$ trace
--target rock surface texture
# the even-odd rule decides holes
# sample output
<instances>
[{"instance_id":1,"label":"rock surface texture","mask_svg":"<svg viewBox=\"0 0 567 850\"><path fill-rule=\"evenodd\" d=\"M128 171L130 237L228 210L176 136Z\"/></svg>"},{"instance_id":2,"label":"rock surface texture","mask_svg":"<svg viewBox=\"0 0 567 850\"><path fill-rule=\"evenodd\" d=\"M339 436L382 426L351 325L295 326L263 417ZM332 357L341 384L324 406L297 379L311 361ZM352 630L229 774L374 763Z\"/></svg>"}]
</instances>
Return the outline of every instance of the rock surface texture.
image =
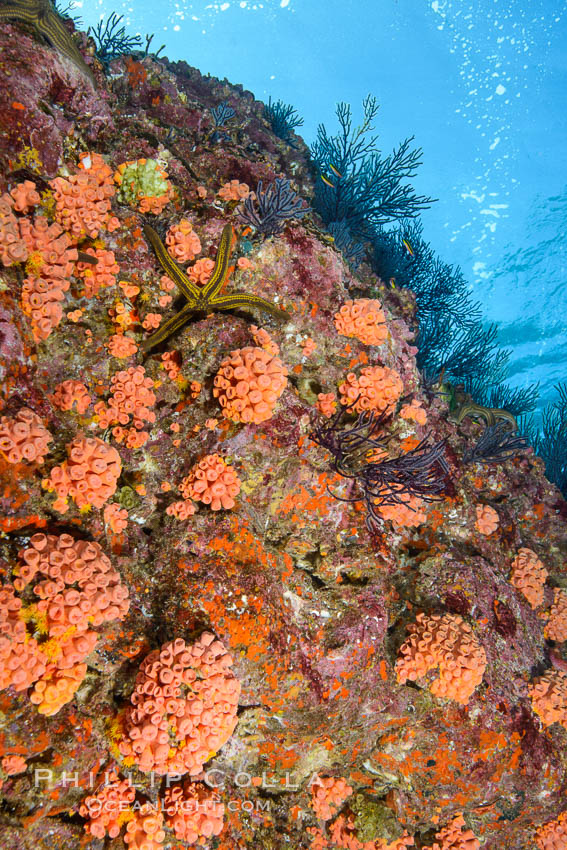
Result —
<instances>
[{"instance_id":1,"label":"rock surface texture","mask_svg":"<svg viewBox=\"0 0 567 850\"><path fill-rule=\"evenodd\" d=\"M21 25L3 22L0 37L0 570L0 776L2 849L211 847L218 850L340 847L379 850L402 848L567 849L565 760L567 739L566 504L530 451L494 465L463 464L462 455L483 429L470 419L452 422L441 387L425 387L415 364L415 301L411 292L388 287L363 265L355 275L313 213L291 216L273 236L245 227L241 215L247 194L284 177L307 207L315 180L303 142L293 147L273 135L261 104L239 87L204 76L183 62L125 57L113 61L106 76L83 35L74 35L96 82ZM444 485L431 502L394 485L394 498L381 503L382 485L365 501L359 470L443 442L442 454L428 471ZM166 272L169 255L196 291L223 276L220 292L267 299L277 310L271 315L251 300L235 310L191 314L157 346L142 344L186 304L185 294ZM377 446L341 457L311 439L317 427L339 435L373 413ZM210 111L225 101L236 114L219 130ZM230 249L220 247L227 223L234 227ZM162 247L147 240L147 224L156 232Z\"/></svg>"}]
</instances>

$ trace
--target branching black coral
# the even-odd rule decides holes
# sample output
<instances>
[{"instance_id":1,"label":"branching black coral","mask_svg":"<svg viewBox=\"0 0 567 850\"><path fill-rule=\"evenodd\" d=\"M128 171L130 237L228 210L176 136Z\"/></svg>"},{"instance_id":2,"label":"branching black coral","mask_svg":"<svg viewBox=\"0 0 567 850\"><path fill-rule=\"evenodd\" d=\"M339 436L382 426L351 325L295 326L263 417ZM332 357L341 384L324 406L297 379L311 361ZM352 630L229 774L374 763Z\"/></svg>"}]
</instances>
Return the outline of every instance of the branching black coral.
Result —
<instances>
[{"instance_id":1,"label":"branching black coral","mask_svg":"<svg viewBox=\"0 0 567 850\"><path fill-rule=\"evenodd\" d=\"M210 112L213 122L214 127L213 131L210 135L210 141L214 143L221 141L225 141L231 139L225 128L226 123L236 115L235 111L225 100L217 106L212 108Z\"/></svg>"},{"instance_id":2,"label":"branching black coral","mask_svg":"<svg viewBox=\"0 0 567 850\"><path fill-rule=\"evenodd\" d=\"M499 383L506 377L509 351L498 349L496 343L497 327L494 323L485 328L480 321L458 329L448 320L430 333L429 345L424 344L424 329L421 325L416 342L418 348L417 363L428 379L443 372L454 384L462 383L468 388L474 381L477 385L489 386ZM432 339L436 344L431 345Z\"/></svg>"},{"instance_id":3,"label":"branching black coral","mask_svg":"<svg viewBox=\"0 0 567 850\"><path fill-rule=\"evenodd\" d=\"M478 404L488 408L495 408L506 409L515 417L525 414L534 410L537 404L539 393L539 383L520 388L511 388L508 384L498 383L488 387L484 379L477 380L465 382L465 389L475 400Z\"/></svg>"},{"instance_id":4,"label":"branching black coral","mask_svg":"<svg viewBox=\"0 0 567 850\"><path fill-rule=\"evenodd\" d=\"M343 427L344 419L349 408L339 410L335 416L329 420L322 419L316 422L310 437L315 442L333 455L333 469L344 477L353 477L367 461L369 453L375 450L385 450L386 441L378 438L389 416L384 411L379 415L371 411L363 411L358 417L355 423L349 428Z\"/></svg>"},{"instance_id":5,"label":"branching black coral","mask_svg":"<svg viewBox=\"0 0 567 850\"><path fill-rule=\"evenodd\" d=\"M293 149L297 147L293 138L293 132L296 127L303 125L304 119L300 117L297 111L294 107L279 100L273 103L270 96L268 106L265 105L265 114L271 125L274 134L289 144Z\"/></svg>"},{"instance_id":6,"label":"branching black coral","mask_svg":"<svg viewBox=\"0 0 567 850\"><path fill-rule=\"evenodd\" d=\"M335 246L341 252L352 267L356 269L364 259L366 254L365 248L363 244L352 239L346 220L344 219L338 222L330 222L327 229L334 239Z\"/></svg>"},{"instance_id":7,"label":"branching black coral","mask_svg":"<svg viewBox=\"0 0 567 850\"><path fill-rule=\"evenodd\" d=\"M558 400L547 406L543 413L541 428L537 427L533 420L522 423L521 429L532 445L536 454L541 457L545 464L546 475L561 491L565 499L567 499L567 382L558 383L555 388L559 396Z\"/></svg>"},{"instance_id":8,"label":"branching black coral","mask_svg":"<svg viewBox=\"0 0 567 850\"><path fill-rule=\"evenodd\" d=\"M529 448L529 444L525 437L509 430L503 423L499 422L486 428L484 432L473 447L465 452L462 459L465 465L474 462L481 463L498 463L516 455L520 452Z\"/></svg>"},{"instance_id":9,"label":"branching black coral","mask_svg":"<svg viewBox=\"0 0 567 850\"><path fill-rule=\"evenodd\" d=\"M113 12L105 22L101 20L95 28L89 27L88 33L93 37L96 45L96 55L106 67L115 58L124 54L140 51L142 47L142 40L139 35L133 36L126 35L125 26L119 26L124 17Z\"/></svg>"},{"instance_id":10,"label":"branching black coral","mask_svg":"<svg viewBox=\"0 0 567 850\"><path fill-rule=\"evenodd\" d=\"M421 161L421 150L410 147L413 138L407 139L389 156L383 157L377 147L377 135L371 135L378 106L375 98L369 95L363 102L364 118L362 125L353 129L350 104L338 103L337 114L340 130L336 136L330 136L323 124L319 125L317 139L311 150L313 162L324 179L317 181L314 206L326 225L344 219L354 239L367 238L373 230L393 221L416 216L420 210L428 207L433 199L415 193L407 181L414 176Z\"/></svg>"},{"instance_id":11,"label":"branching black coral","mask_svg":"<svg viewBox=\"0 0 567 850\"><path fill-rule=\"evenodd\" d=\"M409 499L415 496L423 501L435 501L442 498L449 470L445 456L445 441L443 440L428 446L425 439L409 452L394 458L382 457L387 441L379 436L387 417L384 413L379 416L372 412L363 412L350 428L340 426L346 411L339 411L333 419L317 423L310 436L313 441L325 448L333 455L333 470L343 477L354 481L357 492L351 498L345 499L332 494L338 499L349 502L364 501L367 511L366 527L370 532L383 521L378 509L384 506L401 505L407 508Z\"/></svg>"},{"instance_id":12,"label":"branching black coral","mask_svg":"<svg viewBox=\"0 0 567 850\"><path fill-rule=\"evenodd\" d=\"M224 127L227 122L228 121L235 116L235 110L225 101L210 110L216 130L217 128Z\"/></svg>"},{"instance_id":13,"label":"branching black coral","mask_svg":"<svg viewBox=\"0 0 567 850\"><path fill-rule=\"evenodd\" d=\"M422 222L413 220L404 220L398 228L388 231L381 229L376 232L373 239L372 267L383 280L394 280L396 287L407 287L415 293L420 325L439 322L451 321L455 328L465 327L481 319L480 303L472 301L468 291L468 284L459 267L445 263L436 255L430 244L424 240ZM412 253L408 251L406 244L411 247Z\"/></svg>"},{"instance_id":14,"label":"branching black coral","mask_svg":"<svg viewBox=\"0 0 567 850\"><path fill-rule=\"evenodd\" d=\"M309 207L304 206L302 201L293 190L289 180L282 178L278 178L273 182L263 189L263 182L259 181L256 192L256 200L250 195L244 202L244 210L240 215L242 221L268 236L277 234L282 231L286 220L294 218L300 218L310 211Z\"/></svg>"},{"instance_id":15,"label":"branching black coral","mask_svg":"<svg viewBox=\"0 0 567 850\"><path fill-rule=\"evenodd\" d=\"M62 6L55 0L54 1L54 7L57 13L62 17L73 21L75 27L77 28L81 27L83 22L81 17L73 14L76 8L77 8L73 2L69 2L66 6Z\"/></svg>"}]
</instances>

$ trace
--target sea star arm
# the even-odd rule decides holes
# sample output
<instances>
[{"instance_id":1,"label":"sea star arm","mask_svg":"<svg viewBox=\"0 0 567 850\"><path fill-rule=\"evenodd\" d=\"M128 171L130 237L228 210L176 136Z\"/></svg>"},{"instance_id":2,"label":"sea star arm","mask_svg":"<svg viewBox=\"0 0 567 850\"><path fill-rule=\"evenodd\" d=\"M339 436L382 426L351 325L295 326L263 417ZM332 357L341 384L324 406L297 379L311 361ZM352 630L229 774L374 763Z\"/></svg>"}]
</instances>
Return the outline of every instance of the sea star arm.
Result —
<instances>
[{"instance_id":1,"label":"sea star arm","mask_svg":"<svg viewBox=\"0 0 567 850\"><path fill-rule=\"evenodd\" d=\"M150 226L146 224L143 229L145 234L153 248L160 263L165 272L173 279L188 300L194 304L198 300L202 297L202 293L199 289L181 269L169 254L155 230Z\"/></svg>"},{"instance_id":2,"label":"sea star arm","mask_svg":"<svg viewBox=\"0 0 567 850\"><path fill-rule=\"evenodd\" d=\"M143 341L142 346L143 351L147 351L162 342L178 330L186 323L188 318L191 313L195 312L195 308L193 304L188 303L177 313L161 325L158 330L147 339Z\"/></svg>"},{"instance_id":3,"label":"sea star arm","mask_svg":"<svg viewBox=\"0 0 567 850\"><path fill-rule=\"evenodd\" d=\"M234 294L215 298L211 302L211 307L219 311L243 308L247 309L256 307L269 313L279 318L289 318L289 314L279 308L268 300L258 296L243 294Z\"/></svg>"},{"instance_id":4,"label":"sea star arm","mask_svg":"<svg viewBox=\"0 0 567 850\"><path fill-rule=\"evenodd\" d=\"M231 224L227 224L223 229L219 246L215 260L215 264L210 278L200 292L200 298L204 301L213 303L215 297L222 288L228 277L230 269L230 259L235 245L236 239L234 229Z\"/></svg>"}]
</instances>

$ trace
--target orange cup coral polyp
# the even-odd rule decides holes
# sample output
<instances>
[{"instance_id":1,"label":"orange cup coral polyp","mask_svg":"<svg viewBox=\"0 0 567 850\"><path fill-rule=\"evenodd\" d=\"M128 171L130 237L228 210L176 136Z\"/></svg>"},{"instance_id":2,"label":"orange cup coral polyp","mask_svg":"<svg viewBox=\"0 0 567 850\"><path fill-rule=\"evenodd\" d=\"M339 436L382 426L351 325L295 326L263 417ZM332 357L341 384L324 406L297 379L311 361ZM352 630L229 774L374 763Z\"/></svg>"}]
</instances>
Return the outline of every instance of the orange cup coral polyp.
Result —
<instances>
[{"instance_id":1,"label":"orange cup coral polyp","mask_svg":"<svg viewBox=\"0 0 567 850\"><path fill-rule=\"evenodd\" d=\"M222 363L214 381L213 393L221 405L224 416L234 422L261 423L271 418L277 401L287 384L287 370L277 356L271 355L262 348L250 346L233 351Z\"/></svg>"},{"instance_id":2,"label":"orange cup coral polyp","mask_svg":"<svg viewBox=\"0 0 567 850\"><path fill-rule=\"evenodd\" d=\"M235 503L234 499L240 491L241 483L234 468L226 463L220 455L212 454L204 457L193 467L189 474L183 481L179 489L186 500L194 500L210 506L215 511L222 509L228 510L234 507Z\"/></svg>"},{"instance_id":3,"label":"orange cup coral polyp","mask_svg":"<svg viewBox=\"0 0 567 850\"><path fill-rule=\"evenodd\" d=\"M335 326L339 334L347 337L359 339L362 343L370 345L380 345L389 337L384 314L380 301L362 298L345 302L335 315Z\"/></svg>"}]
</instances>

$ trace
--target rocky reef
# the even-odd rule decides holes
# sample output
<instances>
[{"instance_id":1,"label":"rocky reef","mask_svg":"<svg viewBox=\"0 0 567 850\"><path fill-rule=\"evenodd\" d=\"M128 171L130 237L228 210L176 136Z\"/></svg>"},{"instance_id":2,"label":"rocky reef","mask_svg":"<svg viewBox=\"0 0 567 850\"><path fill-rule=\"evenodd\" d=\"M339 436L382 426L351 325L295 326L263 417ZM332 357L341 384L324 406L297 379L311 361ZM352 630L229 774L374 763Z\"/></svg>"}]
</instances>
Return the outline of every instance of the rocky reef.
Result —
<instances>
[{"instance_id":1,"label":"rocky reef","mask_svg":"<svg viewBox=\"0 0 567 850\"><path fill-rule=\"evenodd\" d=\"M302 140L274 136L262 104L247 91L166 59L118 57L103 70L84 34L73 35L87 70L16 22L3 22L0 38L0 532L0 842L3 849L98 848L333 848L449 850L567 848L565 758L567 738L567 506L530 449L511 451L482 464L481 452L464 461L487 425L474 409L451 415L446 384L425 384L415 362L416 313L413 292L384 284L362 263L355 273L309 206L317 178Z\"/></svg>"}]
</instances>

